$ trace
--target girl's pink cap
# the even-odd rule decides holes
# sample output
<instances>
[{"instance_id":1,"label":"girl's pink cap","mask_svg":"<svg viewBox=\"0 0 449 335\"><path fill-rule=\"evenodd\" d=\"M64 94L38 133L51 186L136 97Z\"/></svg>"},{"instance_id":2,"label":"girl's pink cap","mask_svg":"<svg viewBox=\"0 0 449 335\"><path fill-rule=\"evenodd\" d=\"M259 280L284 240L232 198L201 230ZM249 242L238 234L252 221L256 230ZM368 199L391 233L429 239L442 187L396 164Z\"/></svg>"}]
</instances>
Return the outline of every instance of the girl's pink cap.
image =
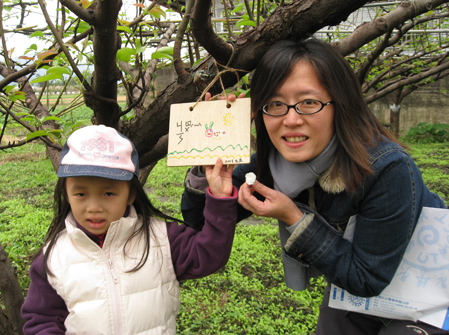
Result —
<instances>
[{"instance_id":1,"label":"girl's pink cap","mask_svg":"<svg viewBox=\"0 0 449 335\"><path fill-rule=\"evenodd\" d=\"M138 177L139 173L138 156L136 149L130 140L113 128L102 125L94 125L81 128L72 133L65 144L61 153L61 160L57 175L59 177L93 176L118 180L131 180L134 175Z\"/></svg>"}]
</instances>

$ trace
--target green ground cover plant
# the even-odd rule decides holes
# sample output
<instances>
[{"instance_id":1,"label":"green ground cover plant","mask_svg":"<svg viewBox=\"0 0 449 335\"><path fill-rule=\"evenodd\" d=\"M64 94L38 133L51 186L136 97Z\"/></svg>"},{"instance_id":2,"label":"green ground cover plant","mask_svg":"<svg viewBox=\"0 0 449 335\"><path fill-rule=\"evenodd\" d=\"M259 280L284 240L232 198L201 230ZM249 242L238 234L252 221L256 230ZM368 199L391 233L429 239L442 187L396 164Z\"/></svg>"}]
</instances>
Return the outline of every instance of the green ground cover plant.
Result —
<instances>
[{"instance_id":1,"label":"green ground cover plant","mask_svg":"<svg viewBox=\"0 0 449 335\"><path fill-rule=\"evenodd\" d=\"M413 143L445 143L449 142L449 124L437 123L431 124L427 122L421 122L416 126L411 128L408 132L406 136L406 140Z\"/></svg>"},{"instance_id":2,"label":"green ground cover plant","mask_svg":"<svg viewBox=\"0 0 449 335\"><path fill-rule=\"evenodd\" d=\"M449 204L449 147L447 143L421 143L423 144L413 143L415 144L410 144L408 150L411 155L422 172L423 178L427 186L434 192L445 199L446 204Z\"/></svg>"},{"instance_id":3,"label":"green ground cover plant","mask_svg":"<svg viewBox=\"0 0 449 335\"><path fill-rule=\"evenodd\" d=\"M238 224L231 256L227 265L217 273L203 279L181 282L181 308L178 318L178 334L313 334L318 316L318 310L325 283L322 277L312 280L307 290L300 292L289 290L284 283L276 221L253 218ZM46 157L44 146L36 143L16 150L0 151L0 172L2 179L0 186L0 240L17 270L19 280L25 295L29 284L27 273L32 255L42 245L46 231L52 218L53 190L57 179L50 162ZM150 175L145 187L154 205L166 213L181 219L180 204L186 167L167 168L165 158L157 164ZM409 151L423 172L423 177L430 189L449 200L449 149L445 143L438 144L410 144Z\"/></svg>"}]
</instances>

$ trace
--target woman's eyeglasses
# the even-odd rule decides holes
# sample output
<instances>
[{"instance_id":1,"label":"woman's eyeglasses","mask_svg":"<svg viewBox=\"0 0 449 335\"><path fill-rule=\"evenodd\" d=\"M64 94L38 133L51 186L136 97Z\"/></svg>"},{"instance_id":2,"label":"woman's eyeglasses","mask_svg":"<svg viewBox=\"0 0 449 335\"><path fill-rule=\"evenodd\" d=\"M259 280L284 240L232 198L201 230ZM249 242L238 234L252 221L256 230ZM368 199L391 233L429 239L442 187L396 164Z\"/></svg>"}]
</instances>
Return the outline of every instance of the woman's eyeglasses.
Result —
<instances>
[{"instance_id":1,"label":"woman's eyeglasses","mask_svg":"<svg viewBox=\"0 0 449 335\"><path fill-rule=\"evenodd\" d=\"M324 107L334 102L332 101L325 103L318 100L308 99L299 102L293 105L289 105L278 101L271 102L263 105L262 110L265 114L272 116L282 116L287 114L290 108L294 108L297 113L306 115L313 114L320 112Z\"/></svg>"}]
</instances>

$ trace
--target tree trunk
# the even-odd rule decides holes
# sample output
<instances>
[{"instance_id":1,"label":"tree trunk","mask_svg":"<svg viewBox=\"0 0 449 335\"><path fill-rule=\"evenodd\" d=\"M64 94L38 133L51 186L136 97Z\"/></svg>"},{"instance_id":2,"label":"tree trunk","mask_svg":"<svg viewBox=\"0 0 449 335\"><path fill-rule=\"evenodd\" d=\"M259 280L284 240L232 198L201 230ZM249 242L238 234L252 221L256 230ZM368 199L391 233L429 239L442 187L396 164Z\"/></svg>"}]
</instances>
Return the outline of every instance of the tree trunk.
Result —
<instances>
[{"instance_id":1,"label":"tree trunk","mask_svg":"<svg viewBox=\"0 0 449 335\"><path fill-rule=\"evenodd\" d=\"M389 106L390 108L390 133L397 138L399 137L400 117L400 113L401 105L399 104L397 105L393 103L393 104Z\"/></svg>"},{"instance_id":2,"label":"tree trunk","mask_svg":"<svg viewBox=\"0 0 449 335\"><path fill-rule=\"evenodd\" d=\"M20 314L20 309L24 300L23 294L16 275L6 252L0 243L0 291L2 294L3 302L5 306L5 312L0 308L0 333L5 335L14 334L22 334L22 329L24 322Z\"/></svg>"},{"instance_id":3,"label":"tree trunk","mask_svg":"<svg viewBox=\"0 0 449 335\"><path fill-rule=\"evenodd\" d=\"M0 334L7 335L14 335L19 334L15 332L12 326L10 321L0 306Z\"/></svg>"}]
</instances>

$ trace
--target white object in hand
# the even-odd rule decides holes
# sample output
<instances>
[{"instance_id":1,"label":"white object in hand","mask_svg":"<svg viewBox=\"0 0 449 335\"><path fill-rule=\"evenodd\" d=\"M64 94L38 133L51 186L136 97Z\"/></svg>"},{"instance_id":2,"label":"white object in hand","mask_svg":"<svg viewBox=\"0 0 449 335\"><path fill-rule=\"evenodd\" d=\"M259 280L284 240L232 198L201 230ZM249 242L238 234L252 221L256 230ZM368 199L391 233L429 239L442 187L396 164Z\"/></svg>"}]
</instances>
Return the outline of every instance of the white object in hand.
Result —
<instances>
[{"instance_id":1,"label":"white object in hand","mask_svg":"<svg viewBox=\"0 0 449 335\"><path fill-rule=\"evenodd\" d=\"M245 174L246 182L247 184L251 186L256 180L256 175L252 172Z\"/></svg>"}]
</instances>

